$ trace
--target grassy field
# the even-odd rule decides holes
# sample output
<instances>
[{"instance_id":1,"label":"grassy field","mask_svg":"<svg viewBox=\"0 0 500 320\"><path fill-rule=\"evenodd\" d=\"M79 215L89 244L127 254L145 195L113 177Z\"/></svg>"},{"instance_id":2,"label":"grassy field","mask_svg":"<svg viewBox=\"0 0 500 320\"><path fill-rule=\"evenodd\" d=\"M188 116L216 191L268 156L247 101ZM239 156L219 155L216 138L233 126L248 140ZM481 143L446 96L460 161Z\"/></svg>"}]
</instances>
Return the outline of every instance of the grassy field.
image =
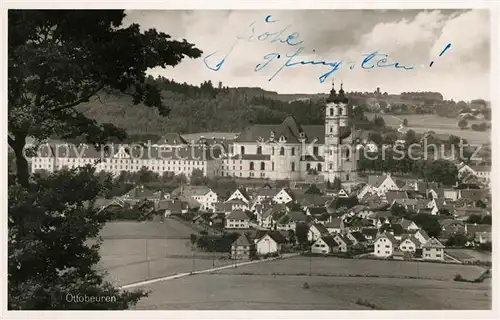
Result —
<instances>
[{"instance_id":1,"label":"grassy field","mask_svg":"<svg viewBox=\"0 0 500 320\"><path fill-rule=\"evenodd\" d=\"M156 221L140 222L112 222L107 224L101 232L103 243L100 250L101 260L98 266L99 270L108 270L108 279L117 285L123 285L150 279L198 270L205 269L230 263L219 259L222 254L216 254L201 252L197 252L193 255L189 238L189 234L197 232L182 223L168 218L163 224Z\"/></svg>"},{"instance_id":2,"label":"grassy field","mask_svg":"<svg viewBox=\"0 0 500 320\"><path fill-rule=\"evenodd\" d=\"M491 262L492 260L492 256L490 253L477 251L476 250L466 249L448 249L447 248L446 253L459 260L463 262L472 261L477 261L477 260L485 262Z\"/></svg>"},{"instance_id":3,"label":"grassy field","mask_svg":"<svg viewBox=\"0 0 500 320\"><path fill-rule=\"evenodd\" d=\"M472 280L478 277L485 269L477 266L467 266L452 264L444 264L417 262L376 260L354 259L346 259L331 257L315 257L311 258L301 256L292 258L274 261L259 265L261 266L250 265L235 269L228 269L219 272L237 274L248 273L262 275L278 275L282 274L289 275L309 274L310 270L315 275L335 276L339 277L346 276L364 276L396 278L414 277L427 279L447 281L452 280L456 274L461 274L464 278Z\"/></svg>"},{"instance_id":4,"label":"grassy field","mask_svg":"<svg viewBox=\"0 0 500 320\"><path fill-rule=\"evenodd\" d=\"M377 114L384 118L386 125L398 128L404 118L408 119L408 129L411 129L418 133L422 133L431 130L438 134L455 135L464 138L471 143L489 143L491 138L491 132L489 131L482 132L474 131L470 129L464 130L459 129L457 125L457 120L428 114L422 115L400 115L396 116L385 114ZM486 121L484 120L469 120L469 127L473 124L479 124ZM371 120L375 115L375 113L366 113L366 116Z\"/></svg>"},{"instance_id":5,"label":"grassy field","mask_svg":"<svg viewBox=\"0 0 500 320\"><path fill-rule=\"evenodd\" d=\"M491 283L474 284L450 281L445 282L428 280L389 279L381 278L355 278L298 276L240 275L221 273L196 275L148 285L143 288L151 291L150 296L140 301L135 309L196 309L215 310L219 309L244 310L252 309L263 310L365 310L370 308L356 303L360 299L375 305L376 309L399 310L409 309L432 310L448 309L481 310L491 309ZM306 281L310 289L301 288ZM261 267L256 263L255 268Z\"/></svg>"}]
</instances>

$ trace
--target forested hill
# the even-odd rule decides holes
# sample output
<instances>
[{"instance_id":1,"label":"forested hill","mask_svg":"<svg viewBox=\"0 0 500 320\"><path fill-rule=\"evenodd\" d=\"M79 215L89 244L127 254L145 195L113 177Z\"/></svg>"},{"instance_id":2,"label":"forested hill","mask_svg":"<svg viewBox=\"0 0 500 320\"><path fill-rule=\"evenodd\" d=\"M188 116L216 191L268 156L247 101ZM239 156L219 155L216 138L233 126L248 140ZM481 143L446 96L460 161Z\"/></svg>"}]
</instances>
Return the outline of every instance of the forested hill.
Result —
<instances>
[{"instance_id":1,"label":"forested hill","mask_svg":"<svg viewBox=\"0 0 500 320\"><path fill-rule=\"evenodd\" d=\"M168 118L161 117L156 109L148 108L142 105L133 105L132 99L127 96L118 94L114 95L103 94L98 98L77 108L86 115L101 122L111 123L119 127L126 129L129 134L152 134L159 135L169 132L187 133L220 131L225 132L239 132L246 126L253 123L270 124L281 123L286 116L292 114L302 124L322 124L324 119L323 110L327 94L280 94L258 88L232 88L224 87L221 82L216 87L209 81L197 86L182 84L160 77L156 79L150 77L148 81L155 82L161 87L164 103L172 109ZM383 93L364 93L352 92L348 94L356 105L365 105L372 100L406 99L402 96L393 96ZM409 102L421 104L425 99L438 100L443 98L438 94L430 92L427 96L424 92Z\"/></svg>"},{"instance_id":2,"label":"forested hill","mask_svg":"<svg viewBox=\"0 0 500 320\"><path fill-rule=\"evenodd\" d=\"M119 94L111 95L101 94L98 99L79 106L78 110L88 116L101 122L111 123L119 127L126 129L129 134L162 134L166 132L172 132L187 133L220 131L225 132L238 132L251 123L259 123L266 124L281 123L287 115L292 114L303 124L323 124L323 114L324 102L322 98L314 101L298 101L290 103L277 98L278 94L257 88L230 88L224 87L214 88L210 82L206 82L198 87L185 84L180 84L164 79L156 79L157 83L161 86L164 103L170 107L171 111L167 118L161 117L156 109L146 107L142 105L133 105L132 98Z\"/></svg>"}]
</instances>

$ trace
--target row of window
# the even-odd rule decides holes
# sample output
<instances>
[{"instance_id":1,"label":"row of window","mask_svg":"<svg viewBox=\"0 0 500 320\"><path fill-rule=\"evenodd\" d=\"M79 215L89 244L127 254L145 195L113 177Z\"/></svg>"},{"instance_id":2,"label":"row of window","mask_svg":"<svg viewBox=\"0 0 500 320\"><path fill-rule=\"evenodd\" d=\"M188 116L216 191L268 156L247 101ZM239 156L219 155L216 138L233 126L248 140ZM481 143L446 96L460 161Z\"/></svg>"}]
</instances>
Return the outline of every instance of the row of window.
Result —
<instances>
[{"instance_id":1,"label":"row of window","mask_svg":"<svg viewBox=\"0 0 500 320\"><path fill-rule=\"evenodd\" d=\"M59 162L71 162L73 163L78 162L89 163L93 163L99 159L89 158L58 158ZM122 163L134 164L134 163L138 164L143 163L143 160L132 160L124 159L126 160L120 159L103 159L105 163L117 163L124 164ZM203 165L203 161L178 161L178 165L179 164L190 165L196 166ZM177 161L173 161L165 160L150 160L152 164L171 164L176 165ZM42 162L53 161L53 159L45 158L33 158L33 162Z\"/></svg>"},{"instance_id":2,"label":"row of window","mask_svg":"<svg viewBox=\"0 0 500 320\"><path fill-rule=\"evenodd\" d=\"M313 154L317 156L318 155L319 151L318 147L313 147ZM256 154L261 155L262 153L262 147L260 146L258 146L256 152ZM279 153L279 155L285 155L285 148L283 147L281 147ZM240 154L244 155L245 153L245 148L246 147L242 146L240 148ZM294 147L293 147L289 150L291 150L291 155L294 156L295 156L296 152ZM272 147L272 155L275 155L275 149L276 148Z\"/></svg>"}]
</instances>

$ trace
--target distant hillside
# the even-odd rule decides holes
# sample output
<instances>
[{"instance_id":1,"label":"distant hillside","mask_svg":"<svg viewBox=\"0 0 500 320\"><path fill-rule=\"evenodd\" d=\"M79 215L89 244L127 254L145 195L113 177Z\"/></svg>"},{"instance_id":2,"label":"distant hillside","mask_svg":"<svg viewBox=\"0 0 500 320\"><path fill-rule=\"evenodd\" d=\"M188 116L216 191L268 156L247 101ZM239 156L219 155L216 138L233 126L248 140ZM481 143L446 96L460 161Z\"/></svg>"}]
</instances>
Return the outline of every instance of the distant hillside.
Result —
<instances>
[{"instance_id":1,"label":"distant hillside","mask_svg":"<svg viewBox=\"0 0 500 320\"><path fill-rule=\"evenodd\" d=\"M127 130L128 134L161 135L167 132L178 132L184 134L203 132L239 132L252 123L271 124L281 123L287 115L293 115L301 124L324 124L324 107L327 93L309 94L282 94L253 87L229 88L220 83L215 87L209 80L198 86L183 84L161 77L155 79L151 77L147 81L154 82L161 88L164 102L172 110L167 118L161 117L156 109L140 105L133 105L130 97L120 94L108 96L103 95L99 98L79 106L78 110L97 121L110 123ZM434 113L437 104L443 115L453 116L456 108L455 102L440 101L443 97L438 93L429 92L417 93L407 93L400 95L391 95L377 91L372 93L348 92L352 105L362 106L364 110L379 111L383 109L386 113L403 114L415 114Z\"/></svg>"}]
</instances>

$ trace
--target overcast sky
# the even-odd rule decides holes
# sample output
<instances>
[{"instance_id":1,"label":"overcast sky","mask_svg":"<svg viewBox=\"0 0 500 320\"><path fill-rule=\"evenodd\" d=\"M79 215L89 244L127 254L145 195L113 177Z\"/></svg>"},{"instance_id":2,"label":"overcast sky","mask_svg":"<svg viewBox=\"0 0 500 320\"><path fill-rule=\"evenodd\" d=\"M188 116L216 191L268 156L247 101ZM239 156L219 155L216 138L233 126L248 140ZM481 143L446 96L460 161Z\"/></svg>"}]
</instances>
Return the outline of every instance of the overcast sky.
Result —
<instances>
[{"instance_id":1,"label":"overcast sky","mask_svg":"<svg viewBox=\"0 0 500 320\"><path fill-rule=\"evenodd\" d=\"M127 11L125 24L138 23L144 28L155 28L168 34L177 39L185 38L203 51L202 58L184 61L175 68L151 70L152 75L159 74L177 81L198 84L209 79L216 85L219 81L228 86L244 86L259 87L281 93L308 93L329 92L333 75L336 83L343 81L347 91L374 91L377 87L389 93L397 93L405 91L437 91L442 93L446 99L467 100L478 98L489 98L490 84L490 29L489 12L480 10L325 10L303 11L182 11ZM278 41L271 43L273 36L261 41L239 40L217 72L206 67L203 58L213 52L219 51L205 61L214 68L239 37L252 35L250 24L254 22L254 38L266 32L278 32L289 26L279 39L285 39L290 34L297 33L291 43L303 42L293 46ZM331 68L323 65L297 65L285 68L269 82L270 77L285 63L287 54L291 55L303 46L303 51L291 61L311 61L342 62L341 67L322 83L318 78ZM365 55L377 51L388 55L388 63L398 62L406 66L414 66L412 70L397 69L392 67L365 69L361 67ZM259 71L255 72L256 65L266 63L264 56L270 53L280 54L280 59L275 59ZM440 58L439 55L449 42L451 46ZM264 22L268 15L272 15L268 23Z\"/></svg>"}]
</instances>

